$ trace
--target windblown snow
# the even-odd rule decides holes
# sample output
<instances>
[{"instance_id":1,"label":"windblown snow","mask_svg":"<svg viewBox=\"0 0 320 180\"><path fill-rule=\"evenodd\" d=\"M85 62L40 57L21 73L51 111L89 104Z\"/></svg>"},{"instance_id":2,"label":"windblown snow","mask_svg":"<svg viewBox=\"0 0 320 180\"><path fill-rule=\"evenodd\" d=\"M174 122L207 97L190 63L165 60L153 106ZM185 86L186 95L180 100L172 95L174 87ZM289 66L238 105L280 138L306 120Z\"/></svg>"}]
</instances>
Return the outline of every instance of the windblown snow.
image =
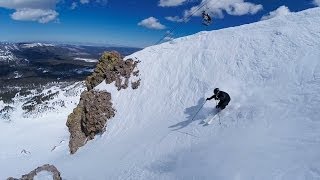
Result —
<instances>
[{"instance_id":1,"label":"windblown snow","mask_svg":"<svg viewBox=\"0 0 320 180\"><path fill-rule=\"evenodd\" d=\"M43 115L40 119L27 120L17 119L10 123L0 122L0 132L5 132L0 138L0 180L10 176L18 177L45 163L53 164L59 169L62 177L69 180L108 179L178 179L261 180L279 179L284 180L313 180L320 179L320 57L320 7L252 24L210 32L203 32L144 49L128 57L140 59L139 67L142 85L136 90L129 89L120 91L100 84L99 89L106 89L112 93L112 100L117 111L116 116L108 122L106 133L89 142L74 155L69 155L67 142L58 144L60 140L68 141L69 134L65 125L68 114L73 109L65 110L56 117ZM216 104L213 100L205 104L203 108L196 117L192 119L207 97L211 96L215 86L231 95L231 102L209 126L202 126L201 121L210 117ZM30 153L19 153L22 148L27 149ZM53 145L59 147L52 150Z\"/></svg>"}]
</instances>

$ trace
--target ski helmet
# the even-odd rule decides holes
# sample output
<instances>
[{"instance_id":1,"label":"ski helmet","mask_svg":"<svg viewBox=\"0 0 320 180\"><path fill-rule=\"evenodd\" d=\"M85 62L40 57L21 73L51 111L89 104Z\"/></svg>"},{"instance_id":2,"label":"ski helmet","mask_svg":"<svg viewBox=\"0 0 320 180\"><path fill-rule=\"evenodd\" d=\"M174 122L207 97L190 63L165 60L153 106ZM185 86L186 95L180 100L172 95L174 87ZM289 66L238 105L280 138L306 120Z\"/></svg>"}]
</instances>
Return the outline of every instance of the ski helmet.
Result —
<instances>
[{"instance_id":1,"label":"ski helmet","mask_svg":"<svg viewBox=\"0 0 320 180\"><path fill-rule=\"evenodd\" d=\"M216 94L220 91L219 88L215 88L214 90L214 94Z\"/></svg>"}]
</instances>

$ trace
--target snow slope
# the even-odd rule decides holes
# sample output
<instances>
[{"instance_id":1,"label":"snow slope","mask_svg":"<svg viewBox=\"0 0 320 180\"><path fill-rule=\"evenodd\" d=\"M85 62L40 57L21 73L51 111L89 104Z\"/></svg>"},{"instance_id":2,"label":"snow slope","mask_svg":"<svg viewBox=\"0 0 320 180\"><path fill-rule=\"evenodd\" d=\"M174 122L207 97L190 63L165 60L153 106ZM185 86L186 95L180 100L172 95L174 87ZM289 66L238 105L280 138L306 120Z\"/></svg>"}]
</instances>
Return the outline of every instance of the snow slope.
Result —
<instances>
[{"instance_id":1,"label":"snow slope","mask_svg":"<svg viewBox=\"0 0 320 180\"><path fill-rule=\"evenodd\" d=\"M111 91L114 106L117 110L116 116L109 122L106 133L89 142L74 155L69 155L67 143L62 144L58 149L51 152L43 146L30 145L30 151L37 151L31 155L19 157L0 156L0 179L10 176L18 177L40 165L47 163L54 164L61 172L63 178L70 180L107 179L174 179L267 180L273 179L289 180L300 179L315 180L320 179L320 94L320 7L252 24L210 32L202 32L145 49L130 56L141 60L138 67L142 81L139 89L118 91L103 84L99 85L97 89L107 89ZM202 126L201 120L210 118L215 102L209 101L194 120L191 119L207 97L212 95L212 90L216 87L228 92L232 99L230 104L220 115L221 126L217 123L219 119L208 126ZM9 139L15 143L16 134L7 134L0 137L0 147ZM57 140L51 134L47 139L34 140L34 144L53 143ZM58 137L67 137L69 132L56 131ZM60 120L55 122L57 127L64 126L64 122ZM34 133L29 130L20 130L27 134ZM14 147L14 145L7 143L4 145ZM68 114L64 114L65 120ZM47 119L52 123L53 119Z\"/></svg>"}]
</instances>

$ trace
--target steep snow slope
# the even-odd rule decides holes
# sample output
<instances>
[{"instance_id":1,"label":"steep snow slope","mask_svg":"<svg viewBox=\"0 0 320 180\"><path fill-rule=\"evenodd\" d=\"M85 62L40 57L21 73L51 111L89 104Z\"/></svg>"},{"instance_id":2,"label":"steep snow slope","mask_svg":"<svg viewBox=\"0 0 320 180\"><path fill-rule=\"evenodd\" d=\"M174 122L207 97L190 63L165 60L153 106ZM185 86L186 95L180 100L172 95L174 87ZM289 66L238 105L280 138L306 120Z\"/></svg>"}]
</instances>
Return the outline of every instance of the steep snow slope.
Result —
<instances>
[{"instance_id":1,"label":"steep snow slope","mask_svg":"<svg viewBox=\"0 0 320 180\"><path fill-rule=\"evenodd\" d=\"M10 176L19 177L23 174L26 174L37 167L43 165L42 162L47 162L48 158L51 158L52 152L57 150L62 146L68 144L68 132L65 125L67 116L78 103L80 94L84 89L83 83L76 83L72 84L68 83L53 83L42 91L36 89L29 94L17 94L11 103L5 103L0 99L0 180L4 180ZM35 108L25 108L33 104ZM36 104L39 100L41 104ZM3 109L7 109L7 111L3 111Z\"/></svg>"},{"instance_id":2,"label":"steep snow slope","mask_svg":"<svg viewBox=\"0 0 320 180\"><path fill-rule=\"evenodd\" d=\"M33 169L30 165L54 164L61 172L65 179L174 179L254 179L259 180L282 179L320 179L320 94L320 8L315 8L309 10L256 23L212 32L203 32L156 46L147 48L130 56L141 60L138 66L141 74L141 86L136 90L117 91L110 85L100 84L96 89L106 89L112 93L112 98L118 114L108 123L107 132L81 148L75 155L69 156L67 144L64 144L45 159L39 160L40 155L34 154L20 158L0 157L0 177L18 176ZM230 104L220 115L221 126L217 123L218 118L209 126L200 125L201 120L210 118L216 102L208 102L193 121L192 118L207 96L211 96L214 86L229 93L232 99ZM57 136L68 136L66 132Z\"/></svg>"}]
</instances>

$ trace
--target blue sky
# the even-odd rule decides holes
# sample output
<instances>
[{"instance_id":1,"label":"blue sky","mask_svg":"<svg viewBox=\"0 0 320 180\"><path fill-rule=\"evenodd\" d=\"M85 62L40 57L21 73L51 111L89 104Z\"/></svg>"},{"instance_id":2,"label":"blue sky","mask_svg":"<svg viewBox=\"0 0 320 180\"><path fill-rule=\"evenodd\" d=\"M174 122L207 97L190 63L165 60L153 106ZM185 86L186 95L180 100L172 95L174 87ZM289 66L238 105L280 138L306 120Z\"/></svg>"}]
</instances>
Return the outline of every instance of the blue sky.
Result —
<instances>
[{"instance_id":1,"label":"blue sky","mask_svg":"<svg viewBox=\"0 0 320 180\"><path fill-rule=\"evenodd\" d=\"M73 43L104 44L111 44L128 46L143 47L154 44L164 36L166 32L175 29L172 36L174 38L191 34L204 30L212 30L225 28L260 21L263 16L267 19L272 17L315 7L320 4L320 0L215 0L132 0L128 1L116 0L76 0L72 1L68 0L0 0L0 41L49 41ZM209 26L202 26L199 14L201 10L205 10L213 17L213 23ZM199 9L200 4L204 6L191 17L189 21L185 23L169 21L169 16L173 17L177 16L173 19L180 20L194 12L194 9Z\"/></svg>"}]
</instances>

